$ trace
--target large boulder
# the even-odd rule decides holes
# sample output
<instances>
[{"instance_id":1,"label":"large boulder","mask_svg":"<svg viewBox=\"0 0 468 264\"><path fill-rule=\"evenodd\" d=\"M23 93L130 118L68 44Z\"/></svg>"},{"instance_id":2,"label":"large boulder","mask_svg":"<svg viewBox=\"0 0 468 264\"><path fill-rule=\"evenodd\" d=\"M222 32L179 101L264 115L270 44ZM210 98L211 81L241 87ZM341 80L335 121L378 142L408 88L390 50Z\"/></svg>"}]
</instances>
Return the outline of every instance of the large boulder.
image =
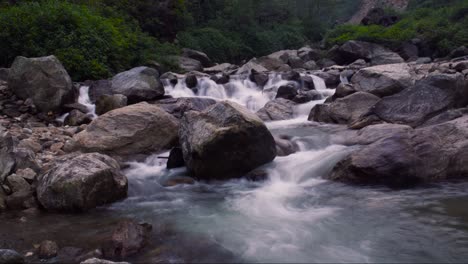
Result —
<instances>
[{"instance_id":1,"label":"large boulder","mask_svg":"<svg viewBox=\"0 0 468 264\"><path fill-rule=\"evenodd\" d=\"M321 59L322 55L322 51L306 46L306 47L301 48L297 51L297 55L304 61L309 61L311 60L316 61Z\"/></svg>"},{"instance_id":2,"label":"large boulder","mask_svg":"<svg viewBox=\"0 0 468 264\"><path fill-rule=\"evenodd\" d=\"M364 92L357 92L342 98L337 99L329 104L319 104L314 107L311 111L309 115L308 120L320 122L344 124L352 123L359 119L360 116L368 112L380 99L380 98L372 94Z\"/></svg>"},{"instance_id":3,"label":"large boulder","mask_svg":"<svg viewBox=\"0 0 468 264\"><path fill-rule=\"evenodd\" d=\"M369 62L373 65L403 63L404 59L400 57L397 53L391 51L377 44L361 41L350 40L346 42L338 48L332 51L332 59L340 64L349 64L359 59L363 59Z\"/></svg>"},{"instance_id":4,"label":"large boulder","mask_svg":"<svg viewBox=\"0 0 468 264\"><path fill-rule=\"evenodd\" d=\"M259 73L266 72L269 70L265 68L265 67L257 63L255 59L251 60L242 66L237 70L236 74L241 75L249 74L254 70Z\"/></svg>"},{"instance_id":5,"label":"large boulder","mask_svg":"<svg viewBox=\"0 0 468 264\"><path fill-rule=\"evenodd\" d=\"M290 69L290 66L282 61L283 60L273 58L266 56L256 59L255 62L257 63L265 68L270 71L282 71Z\"/></svg>"},{"instance_id":6,"label":"large boulder","mask_svg":"<svg viewBox=\"0 0 468 264\"><path fill-rule=\"evenodd\" d=\"M299 55L298 54L297 50L281 50L276 52L275 52L266 56L267 57L273 59L278 60L284 63L288 63L290 57L295 56Z\"/></svg>"},{"instance_id":7,"label":"large boulder","mask_svg":"<svg viewBox=\"0 0 468 264\"><path fill-rule=\"evenodd\" d=\"M127 194L128 183L126 178L120 171L120 167L117 161L105 155L96 153L89 153L85 154L72 154L64 156L58 159L49 171L39 177L37 187L37 197L42 206L47 210L54 211L81 212L109 203L125 198Z\"/></svg>"},{"instance_id":8,"label":"large boulder","mask_svg":"<svg viewBox=\"0 0 468 264\"><path fill-rule=\"evenodd\" d=\"M54 56L34 58L27 58L19 56L14 61L10 69L8 81L10 89L14 91L15 95L22 99L31 98L38 109L45 112L58 110L65 103L72 101L73 97L72 88L72 82L70 77L58 59Z\"/></svg>"},{"instance_id":9,"label":"large boulder","mask_svg":"<svg viewBox=\"0 0 468 264\"><path fill-rule=\"evenodd\" d=\"M97 99L96 104L96 114L101 115L113 110L127 106L127 103L128 99L125 95L119 94L116 94L112 95L102 95Z\"/></svg>"},{"instance_id":10,"label":"large boulder","mask_svg":"<svg viewBox=\"0 0 468 264\"><path fill-rule=\"evenodd\" d=\"M414 84L414 79L412 76L410 67L404 63L399 64L391 64L375 66L362 69L352 76L351 83L354 84L355 91L362 91L371 93L380 97L391 95L397 93L406 88Z\"/></svg>"},{"instance_id":11,"label":"large boulder","mask_svg":"<svg viewBox=\"0 0 468 264\"><path fill-rule=\"evenodd\" d=\"M418 82L413 86L391 96L385 97L375 105L371 112L379 118L384 121L392 123L406 124L414 127L420 125L430 118L441 112L451 108L463 107L468 105L468 83L461 74L436 74Z\"/></svg>"},{"instance_id":12,"label":"large boulder","mask_svg":"<svg viewBox=\"0 0 468 264\"><path fill-rule=\"evenodd\" d=\"M204 53L200 51L192 50L193 49L184 48L182 51L182 56L185 57L199 61L202 65L204 67L209 67L213 66L213 64L210 58Z\"/></svg>"},{"instance_id":13,"label":"large boulder","mask_svg":"<svg viewBox=\"0 0 468 264\"><path fill-rule=\"evenodd\" d=\"M203 66L201 62L197 60L191 58L180 56L172 56L169 58L173 59L180 69L181 70L184 72L199 71L203 71Z\"/></svg>"},{"instance_id":14,"label":"large boulder","mask_svg":"<svg viewBox=\"0 0 468 264\"><path fill-rule=\"evenodd\" d=\"M4 135L0 134L0 184L3 184L7 176L13 173L17 170L29 168L37 172L41 169L40 168L37 162L36 156L34 151L28 147L19 145L18 139L7 133L2 134Z\"/></svg>"},{"instance_id":15,"label":"large boulder","mask_svg":"<svg viewBox=\"0 0 468 264\"><path fill-rule=\"evenodd\" d=\"M159 75L158 71L152 68L141 66L118 74L112 78L111 84L111 88L112 94L121 94L127 97L129 103L136 103L142 101L146 101L151 100L162 97L165 93L164 88L162 84L159 79L158 80Z\"/></svg>"},{"instance_id":16,"label":"large boulder","mask_svg":"<svg viewBox=\"0 0 468 264\"><path fill-rule=\"evenodd\" d=\"M182 118L185 112L192 111L202 111L210 106L215 104L217 102L213 99L209 98L185 97L178 98L171 98L160 100L154 103L170 114L178 118Z\"/></svg>"},{"instance_id":17,"label":"large boulder","mask_svg":"<svg viewBox=\"0 0 468 264\"><path fill-rule=\"evenodd\" d=\"M97 118L83 131L75 135L76 147L80 150L87 152L95 152L106 153L111 155L124 156L138 154L148 154L171 148L177 140L177 133L179 126L178 120L158 106L143 102L138 104L117 109L109 112Z\"/></svg>"},{"instance_id":18,"label":"large boulder","mask_svg":"<svg viewBox=\"0 0 468 264\"><path fill-rule=\"evenodd\" d=\"M257 115L264 121L270 121L283 120L292 119L294 116L294 111L296 103L287 99L282 98L278 98L268 102L264 107L257 111Z\"/></svg>"},{"instance_id":19,"label":"large boulder","mask_svg":"<svg viewBox=\"0 0 468 264\"><path fill-rule=\"evenodd\" d=\"M417 184L457 178L468 179L468 116L466 115L460 118L444 123L417 129L401 131L392 134L353 153L335 166L328 178L335 180L357 184L381 184L393 187L407 187Z\"/></svg>"},{"instance_id":20,"label":"large boulder","mask_svg":"<svg viewBox=\"0 0 468 264\"><path fill-rule=\"evenodd\" d=\"M222 101L202 112L195 112L193 111L186 113L182 119L181 126L179 133L184 159L189 170L199 179L215 179L220 180L239 177L259 166L272 161L276 155L276 149L275 142L272 135L262 121L257 116L238 104L227 101Z\"/></svg>"},{"instance_id":21,"label":"large boulder","mask_svg":"<svg viewBox=\"0 0 468 264\"><path fill-rule=\"evenodd\" d=\"M219 73L229 73L237 69L238 67L238 66L228 63L221 63L223 64L218 64L214 66L208 68L204 68L203 72L214 74Z\"/></svg>"}]
</instances>

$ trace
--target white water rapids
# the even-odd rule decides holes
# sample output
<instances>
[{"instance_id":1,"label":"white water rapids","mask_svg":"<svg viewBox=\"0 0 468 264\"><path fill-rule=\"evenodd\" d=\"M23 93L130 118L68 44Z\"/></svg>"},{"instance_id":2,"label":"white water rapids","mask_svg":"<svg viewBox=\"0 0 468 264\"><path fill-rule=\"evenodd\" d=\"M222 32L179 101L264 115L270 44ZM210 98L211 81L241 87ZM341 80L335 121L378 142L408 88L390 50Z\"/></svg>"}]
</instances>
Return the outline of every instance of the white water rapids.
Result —
<instances>
[{"instance_id":1,"label":"white water rapids","mask_svg":"<svg viewBox=\"0 0 468 264\"><path fill-rule=\"evenodd\" d=\"M144 163L132 162L125 171L130 183L130 198L111 207L115 212L148 221L154 225L168 224L173 229L174 237L162 239L172 250L163 260L173 262L258 262L267 263L304 262L311 263L420 262L460 261L468 256L468 247L462 250L459 244L468 245L466 233L457 231L458 226L465 224L445 216L448 226L429 221L420 210L444 210L443 202L446 197L464 196L462 187L433 190L418 190L393 193L386 189L348 186L322 179L336 163L356 147L336 145L330 140L333 128L307 121L307 116L314 105L323 102L326 97L332 95L334 91L325 87L325 83L318 77L312 76L316 88L325 98L297 106L295 119L266 123L273 134L288 134L300 147L300 151L286 157L278 157L270 164L264 166L270 178L264 182L250 182L243 180L235 180L224 182L198 182L193 185L180 185L172 187L162 187L169 178L187 175L185 168L169 170L165 168L165 160L159 159L157 155L149 157ZM198 95L194 94L181 79L175 87L166 82L166 92L174 97L201 96L224 100L234 100L254 112L274 98L277 87L289 83L273 73L263 91L247 79L235 79L226 85L219 85L204 76L198 80ZM145 261L157 261L161 258L148 253L138 259ZM432 211L430 219L437 219ZM452 232L450 236L443 236L447 232Z\"/></svg>"}]
</instances>

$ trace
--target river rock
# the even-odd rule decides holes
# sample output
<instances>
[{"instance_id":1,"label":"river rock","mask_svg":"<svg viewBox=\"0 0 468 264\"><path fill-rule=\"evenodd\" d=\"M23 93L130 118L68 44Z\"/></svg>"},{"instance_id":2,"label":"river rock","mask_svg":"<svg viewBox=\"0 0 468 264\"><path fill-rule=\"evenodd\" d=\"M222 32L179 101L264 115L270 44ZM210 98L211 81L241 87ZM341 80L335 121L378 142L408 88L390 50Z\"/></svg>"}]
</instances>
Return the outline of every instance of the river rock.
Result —
<instances>
[{"instance_id":1,"label":"river rock","mask_svg":"<svg viewBox=\"0 0 468 264\"><path fill-rule=\"evenodd\" d=\"M237 69L238 67L238 66L228 63L221 63L223 64L218 64L214 66L208 68L204 68L203 72L210 73L210 74L223 73L229 73Z\"/></svg>"},{"instance_id":2,"label":"river rock","mask_svg":"<svg viewBox=\"0 0 468 264\"><path fill-rule=\"evenodd\" d=\"M278 98L268 102L264 107L257 111L257 115L264 121L270 121L283 120L292 119L294 116L294 109L296 105L294 102L283 98Z\"/></svg>"},{"instance_id":3,"label":"river rock","mask_svg":"<svg viewBox=\"0 0 468 264\"><path fill-rule=\"evenodd\" d=\"M152 68L141 66L118 74L112 78L111 82L112 82L111 86L112 94L120 94L125 95L128 99L128 103L136 103L142 101L146 101L160 98L165 94L164 88L162 84L158 79L159 75L158 71Z\"/></svg>"},{"instance_id":4,"label":"river rock","mask_svg":"<svg viewBox=\"0 0 468 264\"><path fill-rule=\"evenodd\" d=\"M167 169L171 169L176 168L183 167L185 166L185 162L184 162L182 149L179 147L174 147L170 152L169 157L167 163Z\"/></svg>"},{"instance_id":5,"label":"river rock","mask_svg":"<svg viewBox=\"0 0 468 264\"><path fill-rule=\"evenodd\" d=\"M120 171L120 167L117 161L105 155L96 153L88 153L86 154L71 154L59 158L48 172L39 177L37 187L37 197L42 206L47 210L52 211L58 211L79 212L84 211L125 198L127 194L127 179Z\"/></svg>"},{"instance_id":6,"label":"river rock","mask_svg":"<svg viewBox=\"0 0 468 264\"><path fill-rule=\"evenodd\" d=\"M299 147L297 143L293 142L289 136L285 135L281 135L277 137L274 137L276 145L277 155L278 156L287 156L296 152L299 151Z\"/></svg>"},{"instance_id":7,"label":"river rock","mask_svg":"<svg viewBox=\"0 0 468 264\"><path fill-rule=\"evenodd\" d=\"M79 126L83 124L89 124L92 120L92 116L90 115L88 115L78 110L74 109L69 114L65 119L64 122L65 125L74 126Z\"/></svg>"},{"instance_id":8,"label":"river rock","mask_svg":"<svg viewBox=\"0 0 468 264\"><path fill-rule=\"evenodd\" d=\"M277 93L275 99L282 98L286 99L291 100L297 96L298 92L297 88L292 84L288 84L286 85L280 86L277 91Z\"/></svg>"},{"instance_id":9,"label":"river rock","mask_svg":"<svg viewBox=\"0 0 468 264\"><path fill-rule=\"evenodd\" d=\"M349 64L353 62L358 59L363 59L369 62L373 65L390 64L398 63L402 63L405 61L398 54L387 49L377 44L361 41L352 40L348 41L332 52L332 59L340 64Z\"/></svg>"},{"instance_id":10,"label":"river rock","mask_svg":"<svg viewBox=\"0 0 468 264\"><path fill-rule=\"evenodd\" d=\"M314 100L318 100L322 99L322 96L318 91L314 90L306 91L302 90L298 90L298 94L291 100L294 102L300 104L306 103Z\"/></svg>"},{"instance_id":11,"label":"river rock","mask_svg":"<svg viewBox=\"0 0 468 264\"><path fill-rule=\"evenodd\" d=\"M181 56L170 56L178 65L178 66L183 72L200 71L200 72L203 71L203 66L201 62L197 60Z\"/></svg>"},{"instance_id":12,"label":"river rock","mask_svg":"<svg viewBox=\"0 0 468 264\"><path fill-rule=\"evenodd\" d=\"M13 175L9 175L6 179L6 183L7 185L13 193L16 192L18 192L24 190L29 190L31 187L27 181L22 177L21 176L16 174L11 174Z\"/></svg>"},{"instance_id":13,"label":"river rock","mask_svg":"<svg viewBox=\"0 0 468 264\"><path fill-rule=\"evenodd\" d=\"M49 259L54 257L57 256L59 248L56 242L48 240L45 240L40 243L38 250L38 255L40 259Z\"/></svg>"},{"instance_id":14,"label":"river rock","mask_svg":"<svg viewBox=\"0 0 468 264\"><path fill-rule=\"evenodd\" d=\"M177 140L177 134L179 123L177 119L157 106L143 102L138 104L128 106L111 111L95 119L92 123L87 126L85 130L75 135L76 147L80 150L87 152L94 152L107 153L112 155L123 156L138 154L151 154L172 147Z\"/></svg>"},{"instance_id":15,"label":"river rock","mask_svg":"<svg viewBox=\"0 0 468 264\"><path fill-rule=\"evenodd\" d=\"M24 263L24 259L22 255L21 255L17 252L13 250L7 249L0 249L0 263L3 264L20 264Z\"/></svg>"},{"instance_id":16,"label":"river rock","mask_svg":"<svg viewBox=\"0 0 468 264\"><path fill-rule=\"evenodd\" d=\"M192 50L193 49L184 48L182 51L182 56L185 57L199 61L202 65L204 67L209 67L213 66L213 64L210 58L204 53L200 51Z\"/></svg>"},{"instance_id":17,"label":"river rock","mask_svg":"<svg viewBox=\"0 0 468 264\"><path fill-rule=\"evenodd\" d=\"M257 85L257 86L262 87L268 82L269 78L268 74L263 72L259 72L254 69L252 69L250 75L249 74L249 79Z\"/></svg>"},{"instance_id":18,"label":"river rock","mask_svg":"<svg viewBox=\"0 0 468 264\"><path fill-rule=\"evenodd\" d=\"M210 106L215 104L217 102L213 99L208 98L188 97L181 97L177 98L170 98L156 101L155 104L161 108L168 113L180 119L184 114L185 112L193 110L194 111L202 111Z\"/></svg>"},{"instance_id":19,"label":"river rock","mask_svg":"<svg viewBox=\"0 0 468 264\"><path fill-rule=\"evenodd\" d=\"M128 262L115 262L107 260L96 258L91 258L79 263L82 264L131 264Z\"/></svg>"},{"instance_id":20,"label":"river rock","mask_svg":"<svg viewBox=\"0 0 468 264\"><path fill-rule=\"evenodd\" d=\"M253 59L254 60L251 60L239 68L236 73L237 75L241 75L250 74L252 70L255 70L257 72L266 72L268 71L266 68L259 64Z\"/></svg>"},{"instance_id":21,"label":"river rock","mask_svg":"<svg viewBox=\"0 0 468 264\"><path fill-rule=\"evenodd\" d=\"M304 62L299 56L295 55L290 55L288 59L288 65L290 65L292 69L304 68Z\"/></svg>"},{"instance_id":22,"label":"river rock","mask_svg":"<svg viewBox=\"0 0 468 264\"><path fill-rule=\"evenodd\" d=\"M439 113L448 109L462 107L468 105L468 83L461 74L434 74L425 79L418 82L413 86L404 90L401 92L391 96L385 97L375 105L371 112L384 121L392 123L406 124L415 127L423 123L430 118Z\"/></svg>"},{"instance_id":23,"label":"river rock","mask_svg":"<svg viewBox=\"0 0 468 264\"><path fill-rule=\"evenodd\" d=\"M187 74L185 78L185 82L187 87L193 90L195 89L192 88L195 88L198 84L198 80L196 75L192 74ZM197 91L193 91L195 92Z\"/></svg>"},{"instance_id":24,"label":"river rock","mask_svg":"<svg viewBox=\"0 0 468 264\"><path fill-rule=\"evenodd\" d=\"M27 58L19 56L14 61L10 69L8 82L10 90L14 91L15 95L22 99L26 99L31 98L38 110L45 112L59 110L62 105L73 100L72 86L72 82L70 77L58 59L54 56L34 58Z\"/></svg>"},{"instance_id":25,"label":"river rock","mask_svg":"<svg viewBox=\"0 0 468 264\"><path fill-rule=\"evenodd\" d=\"M306 46L301 48L297 51L297 55L304 61L311 61L309 60L315 61L321 59L322 55L322 53L320 50L314 49L310 47Z\"/></svg>"},{"instance_id":26,"label":"river rock","mask_svg":"<svg viewBox=\"0 0 468 264\"><path fill-rule=\"evenodd\" d=\"M335 166L328 178L334 180L357 184L381 184L393 187L407 187L421 183L425 183L449 179L466 178L468 174L468 128L468 116L466 115L460 118L444 123L417 129L404 133L398 133L391 135L354 152Z\"/></svg>"},{"instance_id":27,"label":"river rock","mask_svg":"<svg viewBox=\"0 0 468 264\"><path fill-rule=\"evenodd\" d=\"M112 259L121 259L126 258L135 254L139 252L148 242L148 240L152 227L151 225L146 223L140 224L132 220L123 220L118 223L109 240L104 243L103 250L104 257Z\"/></svg>"},{"instance_id":28,"label":"river rock","mask_svg":"<svg viewBox=\"0 0 468 264\"><path fill-rule=\"evenodd\" d=\"M313 107L309 115L308 120L320 122L344 124L352 123L357 120L358 120L360 116L368 112L380 99L380 98L372 94L364 92L357 92L350 95L336 100L328 104L319 104Z\"/></svg>"},{"instance_id":29,"label":"river rock","mask_svg":"<svg viewBox=\"0 0 468 264\"><path fill-rule=\"evenodd\" d=\"M97 99L96 104L96 114L101 115L113 110L127 106L127 98L125 95L119 94L115 94L113 95L102 95Z\"/></svg>"},{"instance_id":30,"label":"river rock","mask_svg":"<svg viewBox=\"0 0 468 264\"><path fill-rule=\"evenodd\" d=\"M298 54L297 50L281 50L268 55L266 56L269 57L269 58L279 60L283 62L284 63L288 63L290 57L295 56L299 55Z\"/></svg>"},{"instance_id":31,"label":"river rock","mask_svg":"<svg viewBox=\"0 0 468 264\"><path fill-rule=\"evenodd\" d=\"M215 179L219 180L240 177L249 171L273 160L276 155L276 149L273 137L259 117L234 102L224 101L216 104L202 112L196 112L192 111L185 114L182 120L179 134L185 162L189 170L199 179Z\"/></svg>"},{"instance_id":32,"label":"river rock","mask_svg":"<svg viewBox=\"0 0 468 264\"><path fill-rule=\"evenodd\" d=\"M283 60L273 58L266 56L262 56L254 61L268 70L271 71L280 71L289 70L292 68L287 64L282 61Z\"/></svg>"},{"instance_id":33,"label":"river rock","mask_svg":"<svg viewBox=\"0 0 468 264\"><path fill-rule=\"evenodd\" d=\"M354 85L350 84L344 84L342 83L338 85L335 92L332 97L332 99L333 101L339 98L342 98L352 94L356 92L355 88L354 90Z\"/></svg>"},{"instance_id":34,"label":"river rock","mask_svg":"<svg viewBox=\"0 0 468 264\"><path fill-rule=\"evenodd\" d=\"M7 207L12 210L19 210L37 207L37 206L33 191L30 189L22 189L22 190L15 192L8 196L7 195L6 201Z\"/></svg>"},{"instance_id":35,"label":"river rock","mask_svg":"<svg viewBox=\"0 0 468 264\"><path fill-rule=\"evenodd\" d=\"M459 57L468 56L468 48L465 46L460 46L452 51L449 55L450 58L455 58Z\"/></svg>"},{"instance_id":36,"label":"river rock","mask_svg":"<svg viewBox=\"0 0 468 264\"><path fill-rule=\"evenodd\" d=\"M408 64L402 63L400 64L389 64L370 67L361 69L352 77L351 82L353 84L356 91L368 92L381 97L392 95L401 91L404 89L409 87L414 84L414 78L410 72L411 70Z\"/></svg>"},{"instance_id":37,"label":"river rock","mask_svg":"<svg viewBox=\"0 0 468 264\"><path fill-rule=\"evenodd\" d=\"M311 60L309 61L308 61L303 64L303 68L307 70L319 70L320 68L315 61Z\"/></svg>"}]
</instances>

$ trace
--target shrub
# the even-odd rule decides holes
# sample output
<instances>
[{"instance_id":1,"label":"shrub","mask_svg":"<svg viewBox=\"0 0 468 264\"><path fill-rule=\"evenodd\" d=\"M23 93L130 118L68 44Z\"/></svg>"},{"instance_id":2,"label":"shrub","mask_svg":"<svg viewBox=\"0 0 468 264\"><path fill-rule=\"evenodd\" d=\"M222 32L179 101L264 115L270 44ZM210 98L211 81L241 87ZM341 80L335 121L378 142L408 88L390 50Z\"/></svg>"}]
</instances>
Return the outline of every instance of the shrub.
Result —
<instances>
[{"instance_id":1,"label":"shrub","mask_svg":"<svg viewBox=\"0 0 468 264\"><path fill-rule=\"evenodd\" d=\"M142 33L136 24L118 17L104 17L96 11L85 6L61 1L48 0L39 2L27 2L12 6L3 8L0 13L0 65L9 66L16 56L36 57L54 54L59 58L74 80L106 78L112 74L143 63L148 59L158 57L158 48L166 48L154 39Z\"/></svg>"}]
</instances>

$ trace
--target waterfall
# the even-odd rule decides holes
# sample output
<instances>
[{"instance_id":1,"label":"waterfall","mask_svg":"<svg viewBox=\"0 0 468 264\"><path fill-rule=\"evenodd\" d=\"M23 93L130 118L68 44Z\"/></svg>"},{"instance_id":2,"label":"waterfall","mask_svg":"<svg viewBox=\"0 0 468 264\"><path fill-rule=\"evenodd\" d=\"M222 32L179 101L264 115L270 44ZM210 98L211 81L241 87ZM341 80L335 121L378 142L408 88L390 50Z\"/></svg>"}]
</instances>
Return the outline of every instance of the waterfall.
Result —
<instances>
[{"instance_id":1,"label":"waterfall","mask_svg":"<svg viewBox=\"0 0 468 264\"><path fill-rule=\"evenodd\" d=\"M79 92L78 103L83 105L87 108L88 112L85 114L89 114L93 119L97 117L96 112L95 113L96 108L95 104L92 103L89 96L89 86L81 86L79 90Z\"/></svg>"}]
</instances>

